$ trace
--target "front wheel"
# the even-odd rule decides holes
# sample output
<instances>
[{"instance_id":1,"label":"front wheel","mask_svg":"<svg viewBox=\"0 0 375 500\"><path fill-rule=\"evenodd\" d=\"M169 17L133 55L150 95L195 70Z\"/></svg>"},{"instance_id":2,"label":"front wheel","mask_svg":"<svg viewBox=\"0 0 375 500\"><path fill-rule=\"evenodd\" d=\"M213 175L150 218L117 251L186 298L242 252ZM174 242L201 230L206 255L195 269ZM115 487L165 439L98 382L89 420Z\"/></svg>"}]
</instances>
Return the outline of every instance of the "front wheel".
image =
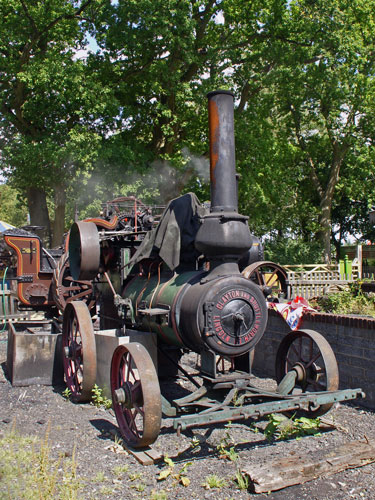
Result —
<instances>
[{"instance_id":1,"label":"front wheel","mask_svg":"<svg viewBox=\"0 0 375 500\"><path fill-rule=\"evenodd\" d=\"M114 352L111 364L111 386L113 407L122 437L129 446L139 448L152 444L157 438L160 431L162 410L161 405L161 396L159 383L155 367L151 358L145 347L137 343L131 343L118 346Z\"/></svg>"},{"instance_id":2,"label":"front wheel","mask_svg":"<svg viewBox=\"0 0 375 500\"><path fill-rule=\"evenodd\" d=\"M339 389L339 375L337 362L333 351L327 340L320 334L312 330L299 330L288 333L281 342L276 355L276 380L279 385L285 376L293 369L297 374L294 389L290 392L294 394L310 392L335 391ZM328 403L315 407L310 405L306 412L307 416L315 418L328 412L334 403Z\"/></svg>"}]
</instances>

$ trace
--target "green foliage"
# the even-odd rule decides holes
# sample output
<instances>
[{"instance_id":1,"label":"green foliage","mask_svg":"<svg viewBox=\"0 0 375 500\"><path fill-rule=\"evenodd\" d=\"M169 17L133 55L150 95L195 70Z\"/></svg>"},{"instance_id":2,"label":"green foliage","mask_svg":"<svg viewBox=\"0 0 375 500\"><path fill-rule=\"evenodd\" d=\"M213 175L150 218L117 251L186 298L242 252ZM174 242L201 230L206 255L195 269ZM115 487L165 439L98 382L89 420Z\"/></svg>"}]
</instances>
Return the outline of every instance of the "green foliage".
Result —
<instances>
[{"instance_id":1,"label":"green foliage","mask_svg":"<svg viewBox=\"0 0 375 500\"><path fill-rule=\"evenodd\" d=\"M100 388L95 384L92 390L92 404L98 408L103 408L108 409L112 407L112 401L104 396L103 395L103 390Z\"/></svg>"},{"instance_id":2,"label":"green foliage","mask_svg":"<svg viewBox=\"0 0 375 500\"><path fill-rule=\"evenodd\" d=\"M19 197L19 191L13 188L8 184L0 184L0 220L4 221L16 227L20 227L27 224L27 209L24 201L20 195Z\"/></svg>"},{"instance_id":3,"label":"green foliage","mask_svg":"<svg viewBox=\"0 0 375 500\"><path fill-rule=\"evenodd\" d=\"M313 419L304 417L294 418L296 417L288 418L281 414L272 414L268 416L269 422L266 427L264 433L266 437L270 441L273 439L285 440L292 439L297 439L304 436L311 435L320 435L319 430L320 422L319 418Z\"/></svg>"},{"instance_id":4,"label":"green foliage","mask_svg":"<svg viewBox=\"0 0 375 500\"><path fill-rule=\"evenodd\" d=\"M167 494L164 490L160 490L158 491L153 490L151 494L150 500L166 500L168 499Z\"/></svg>"},{"instance_id":5,"label":"green foliage","mask_svg":"<svg viewBox=\"0 0 375 500\"><path fill-rule=\"evenodd\" d=\"M322 262L322 247L320 243L315 240L306 242L301 239L287 238L276 238L267 240L263 243L264 247L265 259L285 265L290 264L298 264L307 263Z\"/></svg>"},{"instance_id":6,"label":"green foliage","mask_svg":"<svg viewBox=\"0 0 375 500\"><path fill-rule=\"evenodd\" d=\"M166 479L170 476L175 480L175 484L180 484L185 487L188 487L190 484L190 480L187 476L187 468L192 465L192 462L187 462L182 466L178 472L174 473L175 464L173 460L166 456L164 460L168 467L162 469L158 476L157 480L162 481Z\"/></svg>"},{"instance_id":7,"label":"green foliage","mask_svg":"<svg viewBox=\"0 0 375 500\"><path fill-rule=\"evenodd\" d=\"M62 393L62 396L68 401L69 401L72 394L71 390L70 390L67 386Z\"/></svg>"},{"instance_id":8,"label":"green foliage","mask_svg":"<svg viewBox=\"0 0 375 500\"><path fill-rule=\"evenodd\" d=\"M141 478L142 477L140 473L130 473L129 476L129 480L132 481L132 482L137 480Z\"/></svg>"},{"instance_id":9,"label":"green foliage","mask_svg":"<svg viewBox=\"0 0 375 500\"><path fill-rule=\"evenodd\" d=\"M97 483L101 483L105 481L106 481L106 477L104 473L101 471L99 471L92 479L93 482Z\"/></svg>"},{"instance_id":10,"label":"green foliage","mask_svg":"<svg viewBox=\"0 0 375 500\"><path fill-rule=\"evenodd\" d=\"M80 171L89 169L96 157L100 138L94 124L99 112L103 111L106 92L99 84L94 73L89 72L86 63L75 55L77 50L85 47L85 24L80 16L91 14L95 17L95 8L100 10L101 0L95 0L79 5L68 0L47 0L43 2L26 3L19 0L0 0L0 51L4 55L0 88L0 100L2 104L0 118L1 144L2 153L0 163L6 176L11 179L14 186L26 195L31 188L38 189L51 199L52 213L51 218L56 233L55 240L60 242L64 228L64 192ZM33 200L28 199L31 224L43 224L48 217L46 204L34 208ZM101 99L96 98L100 92Z\"/></svg>"},{"instance_id":11,"label":"green foliage","mask_svg":"<svg viewBox=\"0 0 375 500\"><path fill-rule=\"evenodd\" d=\"M114 467L113 471L114 475L118 478L122 478L123 475L129 470L129 466L128 464L124 464L124 465Z\"/></svg>"},{"instance_id":12,"label":"green foliage","mask_svg":"<svg viewBox=\"0 0 375 500\"><path fill-rule=\"evenodd\" d=\"M193 452L199 452L201 448L201 443L200 439L196 436L193 436L193 437L190 442L190 445Z\"/></svg>"},{"instance_id":13,"label":"green foliage","mask_svg":"<svg viewBox=\"0 0 375 500\"><path fill-rule=\"evenodd\" d=\"M358 282L351 283L343 290L336 293L331 293L317 298L313 301L311 301L312 306L323 312L338 314L356 314L364 316L370 316L375 317L375 293L363 293L361 287L361 281L356 281Z\"/></svg>"},{"instance_id":14,"label":"green foliage","mask_svg":"<svg viewBox=\"0 0 375 500\"><path fill-rule=\"evenodd\" d=\"M61 233L73 221L76 205L82 217L97 214L101 203L125 191L145 199L147 203L159 203L188 190L194 190L203 202L209 198L206 92L218 88L231 89L235 95L235 112L237 169L242 177L239 187L239 210L250 217L250 226L254 234L274 239L281 249L270 250L279 262L300 262L322 252L328 259L332 240L336 247L351 233L356 232L365 238L373 233L365 214L375 202L372 186L375 176L374 148L375 112L375 60L371 51L375 41L375 0L346 2L334 0L253 1L134 0L114 2L95 0L80 3L67 0L50 0L28 4L19 0L0 0L0 50L4 56L0 92L1 165L16 187L25 194L30 187L41 189L46 196L55 230ZM76 53L87 48L87 32L95 38L101 50L85 58ZM64 196L68 201L64 229Z\"/></svg>"},{"instance_id":15,"label":"green foliage","mask_svg":"<svg viewBox=\"0 0 375 500\"><path fill-rule=\"evenodd\" d=\"M217 446L217 451L219 458L222 458L227 459L234 462L238 460L238 454L235 450L235 447L229 431L226 429L225 433L220 442Z\"/></svg>"},{"instance_id":16,"label":"green foliage","mask_svg":"<svg viewBox=\"0 0 375 500\"><path fill-rule=\"evenodd\" d=\"M144 483L140 483L139 481L139 483L132 485L131 484L131 488L132 488L139 492L143 492L145 490L146 486Z\"/></svg>"}]
</instances>

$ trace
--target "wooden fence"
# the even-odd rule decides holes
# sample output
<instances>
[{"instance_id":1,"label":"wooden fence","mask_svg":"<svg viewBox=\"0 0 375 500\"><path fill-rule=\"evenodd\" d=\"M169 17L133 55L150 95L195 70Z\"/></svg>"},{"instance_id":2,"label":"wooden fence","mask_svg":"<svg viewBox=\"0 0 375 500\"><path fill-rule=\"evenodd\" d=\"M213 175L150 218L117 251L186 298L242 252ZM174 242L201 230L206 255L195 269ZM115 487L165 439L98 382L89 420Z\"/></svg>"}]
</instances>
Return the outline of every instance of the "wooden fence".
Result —
<instances>
[{"instance_id":1,"label":"wooden fence","mask_svg":"<svg viewBox=\"0 0 375 500\"><path fill-rule=\"evenodd\" d=\"M288 293L287 298L292 299L298 296L308 299L341 290L346 287L349 283L358 279L359 275L359 268L357 264L353 263L351 267L351 274L341 274L337 264L333 264L329 265L325 264L297 265L287 265L283 266L287 272L287 281Z\"/></svg>"}]
</instances>

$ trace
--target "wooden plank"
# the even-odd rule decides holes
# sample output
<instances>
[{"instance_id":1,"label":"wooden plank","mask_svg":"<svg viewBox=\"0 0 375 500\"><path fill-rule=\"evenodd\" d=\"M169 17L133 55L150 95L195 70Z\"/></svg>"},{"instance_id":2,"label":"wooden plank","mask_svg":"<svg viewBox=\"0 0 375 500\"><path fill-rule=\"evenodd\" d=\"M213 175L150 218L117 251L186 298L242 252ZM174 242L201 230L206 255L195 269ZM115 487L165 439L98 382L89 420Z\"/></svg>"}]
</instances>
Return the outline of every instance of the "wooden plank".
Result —
<instances>
[{"instance_id":1,"label":"wooden plank","mask_svg":"<svg viewBox=\"0 0 375 500\"><path fill-rule=\"evenodd\" d=\"M259 465L246 467L241 471L249 477L249 483L256 493L261 493L278 490L282 489L286 487L307 482L322 476L328 476L347 469L356 468L375 462L375 440L369 441L353 441L345 444L333 450L312 452L309 456L303 455L294 456L289 458L279 459Z\"/></svg>"},{"instance_id":2,"label":"wooden plank","mask_svg":"<svg viewBox=\"0 0 375 500\"><path fill-rule=\"evenodd\" d=\"M140 449L136 449L129 447L124 443L122 445L126 451L135 457L137 461L144 465L152 465L161 460L162 460L163 456L158 452L149 446Z\"/></svg>"}]
</instances>

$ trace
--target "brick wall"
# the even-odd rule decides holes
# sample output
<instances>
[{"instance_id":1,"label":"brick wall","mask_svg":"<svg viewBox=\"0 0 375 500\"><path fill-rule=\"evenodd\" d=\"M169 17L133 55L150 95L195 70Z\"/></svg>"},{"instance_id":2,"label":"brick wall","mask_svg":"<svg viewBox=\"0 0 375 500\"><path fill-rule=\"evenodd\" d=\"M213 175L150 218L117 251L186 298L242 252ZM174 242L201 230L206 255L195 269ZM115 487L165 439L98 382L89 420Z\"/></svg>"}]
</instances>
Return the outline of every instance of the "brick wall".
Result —
<instances>
[{"instance_id":1,"label":"brick wall","mask_svg":"<svg viewBox=\"0 0 375 500\"><path fill-rule=\"evenodd\" d=\"M375 408L375 318L368 318L319 313L307 313L303 318L301 329L309 329L317 331L325 337L330 344L335 354L338 363L340 379L340 389L355 388L361 388L366 394L366 398L359 401L361 405L371 408ZM267 328L262 339L256 346L253 367L254 373L274 378L276 353L281 340L290 330L282 317L274 311L269 311L269 316Z\"/></svg>"}]
</instances>

